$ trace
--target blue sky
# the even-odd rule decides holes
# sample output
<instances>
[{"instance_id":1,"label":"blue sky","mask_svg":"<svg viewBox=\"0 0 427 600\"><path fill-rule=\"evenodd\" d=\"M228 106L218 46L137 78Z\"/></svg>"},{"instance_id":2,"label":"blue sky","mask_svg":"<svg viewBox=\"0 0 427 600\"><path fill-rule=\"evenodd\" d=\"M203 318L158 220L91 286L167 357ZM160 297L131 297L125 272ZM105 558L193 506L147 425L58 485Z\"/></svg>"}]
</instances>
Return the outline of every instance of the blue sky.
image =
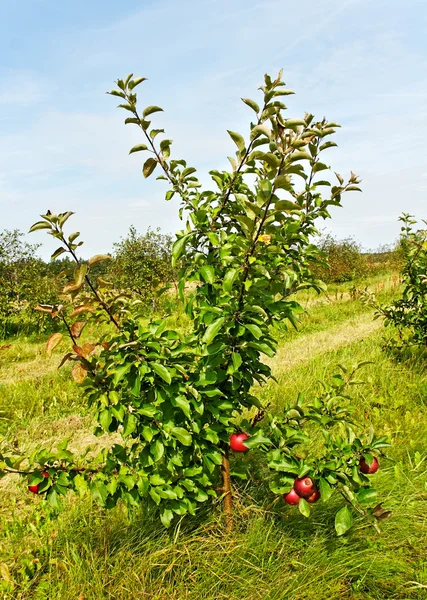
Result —
<instances>
[{"instance_id":1,"label":"blue sky","mask_svg":"<svg viewBox=\"0 0 427 600\"><path fill-rule=\"evenodd\" d=\"M202 181L208 181L206 174L210 168L228 168L227 157L234 149L226 128L246 134L251 112L239 97L255 97L265 71L274 74L283 67L286 82L297 94L288 98L289 116L300 117L306 111L338 121L343 125L336 138L339 148L329 152L328 163L344 175L351 169L362 177L363 194L347 194L343 208L333 211L333 220L321 225L338 237L355 236L367 249L394 241L400 228L396 218L403 211L427 218L427 5L425 0L304 0L198 0L116 1L0 0L0 228L27 230L41 212L75 210L73 230L80 230L85 241L84 255L107 251L133 224L140 231L157 226L170 233L180 228L176 202L165 203L163 183L141 177L141 155L128 156L128 149L140 140L135 128L123 126L123 115L116 108L116 99L105 95L115 80L131 72L150 78L139 89L144 104L160 104L166 111L153 116L153 122L164 128L174 141L173 155L197 167ZM41 232L27 238L32 242L44 242L43 254L53 248Z\"/></svg>"}]
</instances>

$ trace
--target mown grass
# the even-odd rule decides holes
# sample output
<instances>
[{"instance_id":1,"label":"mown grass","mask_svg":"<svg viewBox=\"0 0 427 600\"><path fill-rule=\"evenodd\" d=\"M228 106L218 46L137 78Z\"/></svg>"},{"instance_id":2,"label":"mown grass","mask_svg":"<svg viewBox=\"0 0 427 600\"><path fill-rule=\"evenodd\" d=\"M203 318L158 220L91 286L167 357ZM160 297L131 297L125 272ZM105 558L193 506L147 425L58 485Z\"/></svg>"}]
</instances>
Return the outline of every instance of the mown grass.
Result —
<instances>
[{"instance_id":1,"label":"mown grass","mask_svg":"<svg viewBox=\"0 0 427 600\"><path fill-rule=\"evenodd\" d=\"M279 381L260 390L261 396L278 411L301 390L309 400L319 383L336 371L338 363L350 366L363 361L373 361L360 371L364 384L352 388L359 419L390 437L392 444L374 480L383 505L393 513L390 520L382 524L381 535L355 513L355 525L343 538L336 537L333 525L335 511L342 503L338 496L314 506L312 517L306 521L295 508L287 507L270 492L256 453L243 457L251 474L248 482L236 484L236 525L233 534L224 533L221 505L203 509L196 518L186 520L166 532L158 523L156 515L145 506L131 512L120 506L108 513L87 499L68 498L62 513L56 514L39 498L29 496L23 483L11 477L0 481L0 533L1 591L4 599L119 600L138 598L154 600L228 600L341 599L361 600L426 598L427 592L427 389L426 357L416 353L399 360L381 349L383 330L370 329L360 338L360 324L370 322L366 308L351 300L314 306L300 334L290 334L281 341L281 356L296 352L321 331L325 343L314 349L310 360L294 358L284 369L278 361L273 367ZM0 409L7 412L8 440L29 448L39 441L59 439L68 432L75 438L86 433L91 417L65 370L14 383L0 384ZM31 347L18 352L32 359ZM340 339L347 327L351 335Z\"/></svg>"}]
</instances>

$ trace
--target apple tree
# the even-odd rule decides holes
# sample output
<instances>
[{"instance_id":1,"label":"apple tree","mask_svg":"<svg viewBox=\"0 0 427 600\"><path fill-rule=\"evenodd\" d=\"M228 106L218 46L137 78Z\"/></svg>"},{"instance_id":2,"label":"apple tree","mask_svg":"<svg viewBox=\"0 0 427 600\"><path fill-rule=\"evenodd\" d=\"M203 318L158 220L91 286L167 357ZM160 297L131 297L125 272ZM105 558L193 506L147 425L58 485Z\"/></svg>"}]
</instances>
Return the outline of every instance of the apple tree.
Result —
<instances>
[{"instance_id":1,"label":"apple tree","mask_svg":"<svg viewBox=\"0 0 427 600\"><path fill-rule=\"evenodd\" d=\"M119 432L122 441L105 450L95 459L74 456L65 444L35 452L24 469L13 456L0 456L2 471L20 471L54 507L70 488L81 494L88 492L107 509L120 501L136 507L143 499L158 507L162 523L168 527L175 518L194 513L201 504L223 495L227 528L232 527L232 493L229 450L230 435L243 430L245 449L257 449L272 471L271 491L285 496L292 490L296 479L310 478L314 490L326 501L337 488L352 505L373 503L376 495L361 467L363 459L370 469L386 440L357 435L344 389L353 382L353 374L336 375L321 395L307 404L301 398L281 414L271 414L258 398L261 388L273 376L263 357L273 357L277 349L275 330L286 322L296 327L301 308L292 295L306 287L320 292L324 286L309 268L319 257L319 251L312 243L317 221L330 218L330 208L341 206L342 194L359 190L357 176L352 173L347 182L338 174L332 179L322 155L336 145L331 139L338 125L307 113L303 118L287 118L284 99L294 92L287 88L280 72L277 78L265 77L260 102L243 98L252 116L247 136L228 130L236 151L230 158L230 170L211 170L212 189L202 189L196 170L181 159L171 158L172 141L152 121L163 109L153 105L140 109L136 89L146 78L129 75L110 94L120 99L120 107L128 114L125 123L140 130L143 140L129 151L143 155L142 170L145 179L154 174L169 185L165 200L179 199L183 229L177 233L172 249L172 262L177 271L178 292L193 327L184 332L168 329L166 318L146 318L145 306L131 295L116 292L107 282L92 275L93 265L109 258L100 254L83 263L78 255L78 233L65 234L64 227L72 213L53 214L48 211L30 230L44 229L61 243L53 257L66 253L76 262L73 280L64 287L62 304L43 308L65 324L72 345L60 363L73 362L72 376L81 386L97 417L96 434ZM301 448L313 437L313 428L323 432L325 441L319 456L301 456ZM93 321L110 323L102 336L89 341L81 337L86 324ZM337 518L337 531L343 534L350 525L351 512L344 506ZM63 340L59 332L50 338L46 347L49 353ZM308 517L311 503L301 496L298 502L301 513ZM186 293L185 285L195 281L194 291Z\"/></svg>"}]
</instances>

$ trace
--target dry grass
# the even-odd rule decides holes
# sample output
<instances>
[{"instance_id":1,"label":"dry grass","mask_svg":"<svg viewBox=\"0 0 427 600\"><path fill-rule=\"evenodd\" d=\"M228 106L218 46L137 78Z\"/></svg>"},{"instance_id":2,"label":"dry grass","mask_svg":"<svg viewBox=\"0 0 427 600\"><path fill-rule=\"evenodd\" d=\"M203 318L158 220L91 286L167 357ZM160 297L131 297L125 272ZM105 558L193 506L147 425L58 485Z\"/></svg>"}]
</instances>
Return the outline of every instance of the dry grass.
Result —
<instances>
[{"instance_id":1,"label":"dry grass","mask_svg":"<svg viewBox=\"0 0 427 600\"><path fill-rule=\"evenodd\" d=\"M335 351L340 348L368 337L378 330L382 325L381 321L374 321L372 311L358 316L343 323L343 324L318 332L306 334L302 337L281 346L273 359L265 359L272 369L274 375L279 377L282 372L287 371L311 360L324 353Z\"/></svg>"}]
</instances>

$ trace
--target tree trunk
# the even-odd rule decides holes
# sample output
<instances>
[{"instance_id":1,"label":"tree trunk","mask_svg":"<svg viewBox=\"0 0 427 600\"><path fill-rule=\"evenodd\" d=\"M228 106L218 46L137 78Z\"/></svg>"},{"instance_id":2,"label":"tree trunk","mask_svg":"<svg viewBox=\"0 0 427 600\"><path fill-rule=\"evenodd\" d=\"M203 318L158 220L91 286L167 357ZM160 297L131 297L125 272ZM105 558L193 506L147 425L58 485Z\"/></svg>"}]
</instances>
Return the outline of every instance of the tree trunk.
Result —
<instances>
[{"instance_id":1,"label":"tree trunk","mask_svg":"<svg viewBox=\"0 0 427 600\"><path fill-rule=\"evenodd\" d=\"M225 517L226 531L230 533L233 529L233 515L232 496L232 492L230 475L229 453L227 447L222 457L222 476L224 499L224 507Z\"/></svg>"}]
</instances>

